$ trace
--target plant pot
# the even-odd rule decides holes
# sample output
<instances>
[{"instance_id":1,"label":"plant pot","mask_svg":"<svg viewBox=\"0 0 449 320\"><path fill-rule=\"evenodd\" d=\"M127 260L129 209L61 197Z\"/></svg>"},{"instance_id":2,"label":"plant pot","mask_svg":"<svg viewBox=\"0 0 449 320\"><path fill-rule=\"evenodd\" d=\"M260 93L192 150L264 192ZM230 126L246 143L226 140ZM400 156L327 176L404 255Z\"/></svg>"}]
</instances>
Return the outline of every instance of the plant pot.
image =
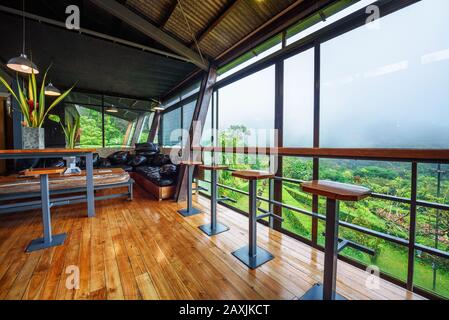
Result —
<instances>
[{"instance_id":1,"label":"plant pot","mask_svg":"<svg viewBox=\"0 0 449 320\"><path fill-rule=\"evenodd\" d=\"M25 149L45 149L45 133L44 128L40 128L22 127L22 148Z\"/></svg>"}]
</instances>

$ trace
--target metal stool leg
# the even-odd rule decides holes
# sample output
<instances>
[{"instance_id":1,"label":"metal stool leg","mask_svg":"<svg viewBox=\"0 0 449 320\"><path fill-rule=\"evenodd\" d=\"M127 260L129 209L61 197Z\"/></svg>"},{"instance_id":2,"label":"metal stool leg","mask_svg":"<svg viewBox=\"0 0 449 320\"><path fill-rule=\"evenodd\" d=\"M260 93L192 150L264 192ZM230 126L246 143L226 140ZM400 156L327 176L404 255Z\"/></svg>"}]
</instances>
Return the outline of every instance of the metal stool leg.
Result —
<instances>
[{"instance_id":1,"label":"metal stool leg","mask_svg":"<svg viewBox=\"0 0 449 320\"><path fill-rule=\"evenodd\" d=\"M229 230L229 227L226 226L217 222L217 212L218 184L217 171L212 169L211 174L211 224L205 225L199 227L203 232L210 236L216 235L225 232Z\"/></svg>"},{"instance_id":2,"label":"metal stool leg","mask_svg":"<svg viewBox=\"0 0 449 320\"><path fill-rule=\"evenodd\" d=\"M256 269L256 268L275 258L271 253L257 246L257 180L250 180L249 183L249 241L249 245L242 248L232 253L235 257L252 269Z\"/></svg>"},{"instance_id":3,"label":"metal stool leg","mask_svg":"<svg viewBox=\"0 0 449 320\"><path fill-rule=\"evenodd\" d=\"M187 181L188 185L187 190L187 200L188 208L183 210L179 210L178 213L185 217L194 216L192 215L200 214L201 210L198 209L193 207L192 202L192 192L193 176L195 167L193 166L188 166L188 177Z\"/></svg>"},{"instance_id":4,"label":"metal stool leg","mask_svg":"<svg viewBox=\"0 0 449 320\"><path fill-rule=\"evenodd\" d=\"M26 252L31 252L43 249L61 245L63 244L66 238L67 234L52 235L51 221L51 217L50 206L51 208L49 193L49 188L48 175L40 175L41 197L42 209L43 227L44 237L42 238L33 240L29 245L26 250Z\"/></svg>"},{"instance_id":5,"label":"metal stool leg","mask_svg":"<svg viewBox=\"0 0 449 320\"><path fill-rule=\"evenodd\" d=\"M339 217L339 202L336 200L327 198L326 211L326 222L325 245L325 255L324 268L323 285L317 284L302 297L302 300L347 300L342 296L337 294L336 291L337 267L338 257L338 239Z\"/></svg>"}]
</instances>

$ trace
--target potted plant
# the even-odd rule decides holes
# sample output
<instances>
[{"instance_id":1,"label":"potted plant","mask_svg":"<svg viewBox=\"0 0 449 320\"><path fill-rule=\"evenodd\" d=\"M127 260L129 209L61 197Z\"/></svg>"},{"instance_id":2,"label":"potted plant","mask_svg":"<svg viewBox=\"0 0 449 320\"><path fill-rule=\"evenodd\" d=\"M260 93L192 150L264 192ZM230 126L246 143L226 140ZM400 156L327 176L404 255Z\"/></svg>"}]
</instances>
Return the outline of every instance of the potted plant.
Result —
<instances>
[{"instance_id":1,"label":"potted plant","mask_svg":"<svg viewBox=\"0 0 449 320\"><path fill-rule=\"evenodd\" d=\"M49 107L46 107L45 90L45 86L48 69L44 76L39 93L37 86L36 77L34 73L30 74L28 77L28 90L20 85L20 81L17 75L17 93L13 90L5 79L0 76L0 81L6 88L17 102L24 119L22 123L23 127L22 134L22 144L23 149L45 149L45 139L43 126L44 122L51 110L57 106L62 101L66 98L68 94L72 91L73 87L63 93L51 103Z\"/></svg>"},{"instance_id":2,"label":"potted plant","mask_svg":"<svg viewBox=\"0 0 449 320\"><path fill-rule=\"evenodd\" d=\"M80 115L76 107L72 106L65 108L65 117L63 125L59 116L52 114L48 116L50 120L60 124L63 130L65 136L67 149L75 149L77 142L81 135L80 120ZM65 173L68 174L81 173L81 171L76 165L76 157L68 157L65 158L67 169Z\"/></svg>"}]
</instances>

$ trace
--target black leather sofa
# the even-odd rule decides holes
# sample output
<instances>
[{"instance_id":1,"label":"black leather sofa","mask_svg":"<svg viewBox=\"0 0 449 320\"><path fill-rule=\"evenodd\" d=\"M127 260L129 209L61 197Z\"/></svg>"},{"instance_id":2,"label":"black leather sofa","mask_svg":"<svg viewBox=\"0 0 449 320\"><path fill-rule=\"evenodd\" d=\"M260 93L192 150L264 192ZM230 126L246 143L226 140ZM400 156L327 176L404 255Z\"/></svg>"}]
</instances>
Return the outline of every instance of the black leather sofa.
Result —
<instances>
[{"instance_id":1,"label":"black leather sofa","mask_svg":"<svg viewBox=\"0 0 449 320\"><path fill-rule=\"evenodd\" d=\"M102 158L95 152L93 159L94 169L121 168L130 173L130 174L137 183L160 200L171 198L176 187L178 176L179 166L173 164L168 155L160 154L160 148L157 144L149 143L144 143L136 145L134 152L124 151L115 152L106 158ZM61 159L48 159L44 161L35 160L25 161L15 168L19 171L30 168L45 167L65 167L65 162ZM85 158L77 158L77 164L81 169L85 169Z\"/></svg>"}]
</instances>

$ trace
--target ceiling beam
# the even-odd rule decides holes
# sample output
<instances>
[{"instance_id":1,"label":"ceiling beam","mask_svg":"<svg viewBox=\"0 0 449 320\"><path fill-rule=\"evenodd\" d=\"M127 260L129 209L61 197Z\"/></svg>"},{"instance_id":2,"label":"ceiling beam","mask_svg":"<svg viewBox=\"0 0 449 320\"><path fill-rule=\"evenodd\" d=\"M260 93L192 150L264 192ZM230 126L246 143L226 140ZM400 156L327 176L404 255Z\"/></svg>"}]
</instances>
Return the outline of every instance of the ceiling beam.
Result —
<instances>
[{"instance_id":1,"label":"ceiling beam","mask_svg":"<svg viewBox=\"0 0 449 320\"><path fill-rule=\"evenodd\" d=\"M178 0L173 0L172 4L170 5L169 9L168 9L166 14L162 20L162 21L160 24L160 28L163 29L165 28L172 15L176 9L178 4Z\"/></svg>"},{"instance_id":2,"label":"ceiling beam","mask_svg":"<svg viewBox=\"0 0 449 320\"><path fill-rule=\"evenodd\" d=\"M201 43L204 38L218 26L227 16L242 0L230 0L222 9L215 19L206 26L200 33L196 35L197 43ZM189 45L192 46L194 45L194 42Z\"/></svg>"},{"instance_id":3,"label":"ceiling beam","mask_svg":"<svg viewBox=\"0 0 449 320\"><path fill-rule=\"evenodd\" d=\"M119 3L114 0L89 0L93 3L116 17L121 19L126 23L151 38L177 53L178 54L187 58L195 65L204 70L208 70L209 63L205 60L197 53L189 48L146 20Z\"/></svg>"}]
</instances>

